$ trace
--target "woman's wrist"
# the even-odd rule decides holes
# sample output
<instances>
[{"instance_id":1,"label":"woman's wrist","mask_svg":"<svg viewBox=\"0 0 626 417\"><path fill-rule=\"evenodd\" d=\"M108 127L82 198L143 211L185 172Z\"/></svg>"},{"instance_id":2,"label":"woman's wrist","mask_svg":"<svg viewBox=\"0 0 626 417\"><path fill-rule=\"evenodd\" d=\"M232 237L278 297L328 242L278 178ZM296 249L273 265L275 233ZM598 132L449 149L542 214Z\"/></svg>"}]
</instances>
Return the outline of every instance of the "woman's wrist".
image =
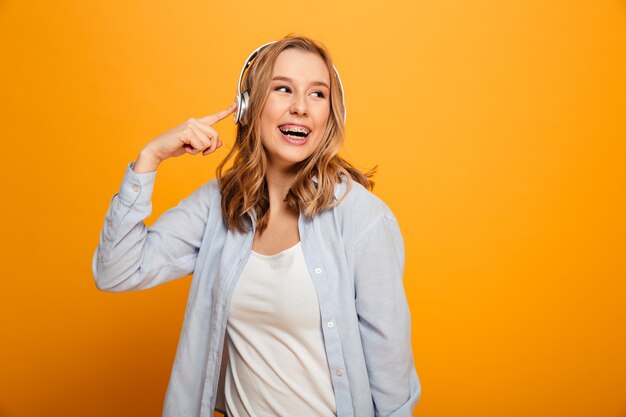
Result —
<instances>
[{"instance_id":1,"label":"woman's wrist","mask_svg":"<svg viewBox=\"0 0 626 417\"><path fill-rule=\"evenodd\" d=\"M139 154L139 155L133 166L133 171L136 173L143 173L156 171L157 168L161 161L151 152L147 149L144 148Z\"/></svg>"}]
</instances>

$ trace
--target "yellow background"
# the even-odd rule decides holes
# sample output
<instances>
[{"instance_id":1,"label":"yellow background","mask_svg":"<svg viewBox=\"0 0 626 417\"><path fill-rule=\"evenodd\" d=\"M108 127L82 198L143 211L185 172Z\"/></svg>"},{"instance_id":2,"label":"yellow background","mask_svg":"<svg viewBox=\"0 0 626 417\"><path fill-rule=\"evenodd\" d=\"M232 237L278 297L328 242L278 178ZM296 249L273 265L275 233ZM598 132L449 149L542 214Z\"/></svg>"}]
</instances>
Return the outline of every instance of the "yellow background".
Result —
<instances>
[{"instance_id":1,"label":"yellow background","mask_svg":"<svg viewBox=\"0 0 626 417\"><path fill-rule=\"evenodd\" d=\"M91 276L91 260L109 201L119 186L126 166L150 139L191 117L213 113L232 102L241 65L253 48L293 31L321 40L330 50L346 87L349 127L344 155L362 168L380 166L375 190L397 215L406 241L406 288L412 312L414 356L424 392L415 416L546 417L626 417L626 144L626 4L623 0L517 1L259 1L239 2L101 1L4 1L0 2L0 101L2 149L2 275L0 291L0 416L158 416L160 412L178 340L190 280L185 278L148 291L120 294L98 292ZM225 148L208 158L185 156L163 163L157 176L151 224L157 216L211 178ZM216 125L226 146L231 145L235 128L230 118Z\"/></svg>"}]
</instances>

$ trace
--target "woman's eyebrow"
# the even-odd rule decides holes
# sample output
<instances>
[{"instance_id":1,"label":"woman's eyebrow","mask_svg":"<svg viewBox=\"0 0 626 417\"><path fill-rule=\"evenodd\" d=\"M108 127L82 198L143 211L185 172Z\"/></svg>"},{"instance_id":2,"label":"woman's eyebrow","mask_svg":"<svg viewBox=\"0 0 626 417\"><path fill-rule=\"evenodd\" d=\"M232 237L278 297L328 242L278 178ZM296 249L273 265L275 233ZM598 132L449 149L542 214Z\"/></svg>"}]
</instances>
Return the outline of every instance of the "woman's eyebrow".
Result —
<instances>
[{"instance_id":1,"label":"woman's eyebrow","mask_svg":"<svg viewBox=\"0 0 626 417\"><path fill-rule=\"evenodd\" d=\"M293 84L294 80L288 77L282 76L276 76L274 77L273 77L272 81L282 81L289 82ZM330 88L327 83L326 83L322 81L314 81L309 84L311 85L316 85L323 86L330 90Z\"/></svg>"}]
</instances>

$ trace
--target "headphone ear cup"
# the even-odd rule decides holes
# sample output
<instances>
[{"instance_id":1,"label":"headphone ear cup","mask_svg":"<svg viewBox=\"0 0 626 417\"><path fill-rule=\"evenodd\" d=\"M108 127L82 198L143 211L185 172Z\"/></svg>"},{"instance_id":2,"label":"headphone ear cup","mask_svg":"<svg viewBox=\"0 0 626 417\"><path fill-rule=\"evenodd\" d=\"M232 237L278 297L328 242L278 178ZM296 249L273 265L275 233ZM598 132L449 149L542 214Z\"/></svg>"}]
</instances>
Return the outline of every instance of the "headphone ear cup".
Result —
<instances>
[{"instance_id":1,"label":"headphone ear cup","mask_svg":"<svg viewBox=\"0 0 626 417\"><path fill-rule=\"evenodd\" d=\"M244 111L245 109L243 103L244 99L243 94L238 94L236 98L237 105L237 109L235 114L234 119L235 124L241 123L243 116Z\"/></svg>"},{"instance_id":2,"label":"headphone ear cup","mask_svg":"<svg viewBox=\"0 0 626 417\"><path fill-rule=\"evenodd\" d=\"M248 91L245 91L241 96L238 113L239 117L238 118L239 122L244 125L248 122L245 120L248 106L249 99L249 95Z\"/></svg>"}]
</instances>

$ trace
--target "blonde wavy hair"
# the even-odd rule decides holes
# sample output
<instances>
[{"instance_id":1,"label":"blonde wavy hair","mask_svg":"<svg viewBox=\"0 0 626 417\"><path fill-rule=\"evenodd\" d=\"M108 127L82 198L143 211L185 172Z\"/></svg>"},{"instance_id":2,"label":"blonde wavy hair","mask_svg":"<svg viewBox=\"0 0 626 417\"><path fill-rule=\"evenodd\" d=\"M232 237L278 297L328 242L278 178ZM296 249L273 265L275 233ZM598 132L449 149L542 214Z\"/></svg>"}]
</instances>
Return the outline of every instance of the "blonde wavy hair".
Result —
<instances>
[{"instance_id":1,"label":"blonde wavy hair","mask_svg":"<svg viewBox=\"0 0 626 417\"><path fill-rule=\"evenodd\" d=\"M221 206L224 220L230 230L248 231L243 220L246 214L255 212L257 221L256 227L261 234L269 223L269 198L265 175L268 160L261 141L260 126L261 114L268 96L274 65L280 53L287 49L295 49L320 55L327 67L330 75L330 113L326 129L319 144L311 156L294 166L295 178L285 200L289 207L308 217L313 217L323 209L339 204L350 190L352 179L372 191L374 183L370 178L375 174L376 166L364 174L337 154L343 145L345 126L341 91L330 55L322 44L303 36L289 35L261 50L248 69L242 81L242 91L249 91L249 104L242 123L238 124L235 144L217 167L216 175L222 194ZM335 184L342 182L342 176L347 178L347 190L338 201L333 202ZM225 165L234 156L232 167L224 171Z\"/></svg>"}]
</instances>

